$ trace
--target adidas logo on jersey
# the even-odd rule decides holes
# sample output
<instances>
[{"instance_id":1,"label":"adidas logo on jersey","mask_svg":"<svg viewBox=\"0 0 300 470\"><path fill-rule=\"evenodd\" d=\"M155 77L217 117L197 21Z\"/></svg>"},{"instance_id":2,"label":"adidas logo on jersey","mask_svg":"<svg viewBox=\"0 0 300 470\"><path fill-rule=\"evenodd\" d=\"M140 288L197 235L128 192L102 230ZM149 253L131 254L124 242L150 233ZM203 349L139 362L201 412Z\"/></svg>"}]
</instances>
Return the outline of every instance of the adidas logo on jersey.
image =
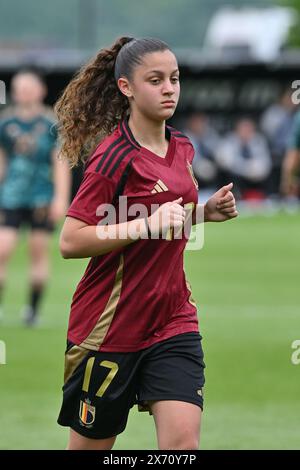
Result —
<instances>
[{"instance_id":1,"label":"adidas logo on jersey","mask_svg":"<svg viewBox=\"0 0 300 470\"><path fill-rule=\"evenodd\" d=\"M155 193L167 191L169 190L167 186L159 179L156 183L152 191L150 192L154 194Z\"/></svg>"}]
</instances>

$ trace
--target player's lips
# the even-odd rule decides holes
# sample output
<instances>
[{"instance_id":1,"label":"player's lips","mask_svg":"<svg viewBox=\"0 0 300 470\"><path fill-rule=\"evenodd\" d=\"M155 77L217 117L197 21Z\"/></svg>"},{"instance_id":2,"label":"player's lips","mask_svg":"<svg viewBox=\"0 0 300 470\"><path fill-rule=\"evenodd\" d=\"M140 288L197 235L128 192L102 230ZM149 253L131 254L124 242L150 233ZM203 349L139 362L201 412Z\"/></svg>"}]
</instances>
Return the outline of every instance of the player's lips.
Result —
<instances>
[{"instance_id":1,"label":"player's lips","mask_svg":"<svg viewBox=\"0 0 300 470\"><path fill-rule=\"evenodd\" d=\"M171 100L169 100L162 102L163 107L164 106L168 106L167 107L171 106L171 107L175 105L175 101Z\"/></svg>"}]
</instances>

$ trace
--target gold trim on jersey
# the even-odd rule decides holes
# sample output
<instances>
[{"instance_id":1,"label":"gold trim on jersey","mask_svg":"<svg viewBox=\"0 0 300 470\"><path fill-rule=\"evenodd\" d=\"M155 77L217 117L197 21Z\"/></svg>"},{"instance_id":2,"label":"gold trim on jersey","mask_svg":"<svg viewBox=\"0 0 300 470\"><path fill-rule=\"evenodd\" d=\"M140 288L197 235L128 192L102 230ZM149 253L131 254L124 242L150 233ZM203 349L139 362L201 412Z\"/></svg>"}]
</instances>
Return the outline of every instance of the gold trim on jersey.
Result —
<instances>
[{"instance_id":1,"label":"gold trim on jersey","mask_svg":"<svg viewBox=\"0 0 300 470\"><path fill-rule=\"evenodd\" d=\"M168 191L169 190L167 186L159 179L156 183L152 191L150 192L154 194L155 193L166 191Z\"/></svg>"},{"instance_id":2,"label":"gold trim on jersey","mask_svg":"<svg viewBox=\"0 0 300 470\"><path fill-rule=\"evenodd\" d=\"M80 345L81 347L86 348L93 350L98 351L100 347L103 342L106 335L113 320L116 310L121 294L123 276L124 266L124 255L122 252L120 255L120 260L111 294L109 299L94 328L87 337Z\"/></svg>"},{"instance_id":3,"label":"gold trim on jersey","mask_svg":"<svg viewBox=\"0 0 300 470\"><path fill-rule=\"evenodd\" d=\"M187 160L186 159L187 168L189 172L195 186L197 190L199 190L199 186L194 174L193 169L191 163Z\"/></svg>"},{"instance_id":4,"label":"gold trim on jersey","mask_svg":"<svg viewBox=\"0 0 300 470\"><path fill-rule=\"evenodd\" d=\"M82 361L88 354L90 350L88 350L76 345L74 345L66 352L65 357L64 378L64 383L66 383L72 375L76 369Z\"/></svg>"}]
</instances>

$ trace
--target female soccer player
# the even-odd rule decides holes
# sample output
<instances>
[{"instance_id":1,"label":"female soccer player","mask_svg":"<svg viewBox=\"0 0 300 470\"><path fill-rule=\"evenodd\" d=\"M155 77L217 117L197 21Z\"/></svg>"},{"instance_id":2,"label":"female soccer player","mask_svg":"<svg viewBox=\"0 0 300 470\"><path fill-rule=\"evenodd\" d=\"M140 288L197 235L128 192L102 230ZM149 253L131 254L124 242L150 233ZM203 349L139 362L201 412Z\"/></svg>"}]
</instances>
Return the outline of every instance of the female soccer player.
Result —
<instances>
[{"instance_id":1,"label":"female soccer player","mask_svg":"<svg viewBox=\"0 0 300 470\"><path fill-rule=\"evenodd\" d=\"M16 247L20 227L26 224L31 228L29 239L30 265L30 289L28 305L23 310L23 319L26 325L31 326L35 325L38 319L39 306L49 275L49 259L48 255L50 235L54 228L55 223L63 217L69 204L70 171L66 162L62 162L58 158L57 138L54 126L54 115L52 110L43 104L47 91L42 76L33 70L25 69L20 71L12 78L12 99L14 104L5 110L0 120L0 185L1 189L0 200L0 302L6 278L7 263Z\"/></svg>"},{"instance_id":2,"label":"female soccer player","mask_svg":"<svg viewBox=\"0 0 300 470\"><path fill-rule=\"evenodd\" d=\"M81 186L69 209L61 234L60 247L63 258L91 258L72 300L65 364L65 383L63 389L63 402L57 423L71 428L68 449L112 449L117 436L125 429L130 408L137 403L141 412L147 410L154 416L159 449L198 449L201 413L203 407L204 363L196 309L183 268L183 253L188 238L175 236L184 226L185 214L184 205L193 208L193 222L200 221L198 216L203 210L205 221L224 221L237 216L234 196L231 192L232 184L223 187L208 200L204 207L198 206L197 186L191 168L194 151L189 138L165 123L174 113L179 97L179 72L176 57L165 42L151 38L137 39L122 37L109 48L101 50L93 61L85 66L70 83L56 105L62 142L62 152L73 165L90 152ZM103 223L107 212L110 218L107 225ZM124 197L128 208L124 217Z\"/></svg>"}]
</instances>

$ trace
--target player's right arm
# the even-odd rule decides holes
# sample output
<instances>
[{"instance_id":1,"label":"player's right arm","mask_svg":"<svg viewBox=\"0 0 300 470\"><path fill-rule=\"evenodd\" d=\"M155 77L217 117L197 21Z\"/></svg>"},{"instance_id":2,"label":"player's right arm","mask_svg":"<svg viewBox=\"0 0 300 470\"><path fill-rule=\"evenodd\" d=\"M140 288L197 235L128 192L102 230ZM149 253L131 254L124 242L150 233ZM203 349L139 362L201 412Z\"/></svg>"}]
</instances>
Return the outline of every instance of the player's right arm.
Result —
<instances>
[{"instance_id":1,"label":"player's right arm","mask_svg":"<svg viewBox=\"0 0 300 470\"><path fill-rule=\"evenodd\" d=\"M67 212L67 216L60 235L60 250L63 258L79 258L94 257L122 248L140 238L148 238L148 224L152 233L160 233L168 223L174 227L182 226L184 222L184 209L180 204L182 198L163 204L151 215L147 213L148 217L140 217L133 220L117 223L115 208L111 203L114 198L118 182L94 171L86 171L80 187ZM105 221L103 215L107 213Z\"/></svg>"},{"instance_id":2,"label":"player's right arm","mask_svg":"<svg viewBox=\"0 0 300 470\"><path fill-rule=\"evenodd\" d=\"M144 219L137 219L127 222L116 224L99 226L89 225L78 219L67 216L60 235L60 252L64 258L82 258L98 256L123 247L135 241L130 234L137 233L147 233L146 222ZM123 239L121 237L123 233ZM126 235L124 239L124 234Z\"/></svg>"},{"instance_id":3,"label":"player's right arm","mask_svg":"<svg viewBox=\"0 0 300 470\"><path fill-rule=\"evenodd\" d=\"M148 226L151 233L155 234L164 232L169 227L182 227L184 223L185 217L184 209L180 204L182 197L171 202L168 202L162 205L150 216L116 224L104 225L90 225L83 221L72 217L67 216L63 226L60 237L60 249L61 253L64 258L82 258L98 256L121 248L131 243L140 238L148 238Z\"/></svg>"}]
</instances>

